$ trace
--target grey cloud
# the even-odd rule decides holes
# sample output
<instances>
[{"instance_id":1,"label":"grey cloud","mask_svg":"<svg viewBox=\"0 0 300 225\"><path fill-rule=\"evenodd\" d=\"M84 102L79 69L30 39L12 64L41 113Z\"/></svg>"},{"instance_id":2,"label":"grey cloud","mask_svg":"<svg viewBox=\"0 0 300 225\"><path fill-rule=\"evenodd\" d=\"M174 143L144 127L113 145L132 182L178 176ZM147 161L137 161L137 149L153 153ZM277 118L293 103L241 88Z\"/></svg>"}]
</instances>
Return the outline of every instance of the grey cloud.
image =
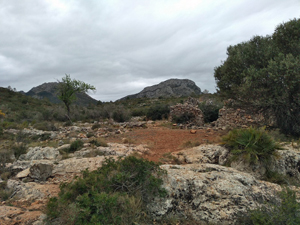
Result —
<instances>
[{"instance_id":1,"label":"grey cloud","mask_svg":"<svg viewBox=\"0 0 300 225\"><path fill-rule=\"evenodd\" d=\"M65 73L70 74L72 78L79 79L96 86L98 92L90 94L97 99L106 101L115 100L142 90L146 86L153 85L170 78L187 78L193 80L202 89L207 89L214 92L216 86L213 75L214 67L220 65L221 61L226 59L226 47L248 40L255 35L270 35L278 24L298 16L299 0L265 0L254 2L249 0L227 1L223 0L213 1L150 1L133 0L123 1L81 1L51 0L36 1L30 0L17 2L0 0L0 85L5 87L9 85L25 91L44 82L51 82L61 78ZM195 6L188 8L189 3L195 3ZM182 5L174 5L181 2L185 3Z\"/></svg>"}]
</instances>

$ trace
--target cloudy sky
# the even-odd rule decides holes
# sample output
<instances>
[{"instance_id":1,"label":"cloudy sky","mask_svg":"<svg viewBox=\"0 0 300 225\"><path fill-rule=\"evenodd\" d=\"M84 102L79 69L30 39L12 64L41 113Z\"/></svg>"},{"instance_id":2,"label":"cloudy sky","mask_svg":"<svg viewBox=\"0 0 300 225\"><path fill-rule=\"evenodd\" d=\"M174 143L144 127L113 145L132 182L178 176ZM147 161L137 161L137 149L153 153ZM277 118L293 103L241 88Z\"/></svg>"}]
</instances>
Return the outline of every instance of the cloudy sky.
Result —
<instances>
[{"instance_id":1,"label":"cloudy sky","mask_svg":"<svg viewBox=\"0 0 300 225\"><path fill-rule=\"evenodd\" d=\"M191 79L203 90L215 91L214 68L226 59L226 47L248 40L255 35L263 35L272 34L276 26L291 19L300 17L300 0L150 0L15 0L0 0L0 86L5 88L9 86L27 92L33 87L46 82L53 82L61 79L66 73L74 78L96 86L97 92L89 94L96 99L103 101L113 101L130 94L134 94L140 91L145 87L153 85L171 78Z\"/></svg>"}]
</instances>

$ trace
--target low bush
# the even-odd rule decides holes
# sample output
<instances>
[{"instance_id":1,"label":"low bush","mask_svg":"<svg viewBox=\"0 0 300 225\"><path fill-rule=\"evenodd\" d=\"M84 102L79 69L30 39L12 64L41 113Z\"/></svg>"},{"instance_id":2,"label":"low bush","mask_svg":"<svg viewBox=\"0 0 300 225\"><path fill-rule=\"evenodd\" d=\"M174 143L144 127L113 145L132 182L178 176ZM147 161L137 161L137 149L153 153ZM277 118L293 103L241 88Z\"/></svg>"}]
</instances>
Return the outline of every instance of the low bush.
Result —
<instances>
[{"instance_id":1,"label":"low bush","mask_svg":"<svg viewBox=\"0 0 300 225\"><path fill-rule=\"evenodd\" d=\"M13 193L13 190L12 189L8 189L6 185L6 182L2 182L1 184L0 182L0 201L4 201L8 200Z\"/></svg>"},{"instance_id":2,"label":"low bush","mask_svg":"<svg viewBox=\"0 0 300 225\"><path fill-rule=\"evenodd\" d=\"M204 102L199 104L199 107L203 113L204 117L204 122L206 123L210 123L217 120L219 116L219 110L224 106L221 104L211 104L207 102Z\"/></svg>"},{"instance_id":3,"label":"low bush","mask_svg":"<svg viewBox=\"0 0 300 225\"><path fill-rule=\"evenodd\" d=\"M51 198L47 206L48 220L58 218L61 223L70 224L137 224L147 218L146 204L155 196L164 196L167 192L161 188L162 180L161 178L164 173L156 163L152 162L130 156L124 159L120 159L116 161L112 159L106 159L101 168L95 171L83 171L82 176L74 180L70 183L65 183L60 186L61 190L58 197Z\"/></svg>"},{"instance_id":4,"label":"low bush","mask_svg":"<svg viewBox=\"0 0 300 225\"><path fill-rule=\"evenodd\" d=\"M123 107L119 107L121 106L117 107L113 112L112 115L112 119L117 122L122 122L129 121L130 119L130 112L128 110Z\"/></svg>"},{"instance_id":5,"label":"low bush","mask_svg":"<svg viewBox=\"0 0 300 225\"><path fill-rule=\"evenodd\" d=\"M101 139L94 139L89 142L89 143L98 147L100 146L104 147L108 147L107 141L106 143L105 140Z\"/></svg>"},{"instance_id":6,"label":"low bush","mask_svg":"<svg viewBox=\"0 0 300 225\"><path fill-rule=\"evenodd\" d=\"M147 118L155 121L156 120L167 119L169 117L170 111L169 107L168 105L158 104L157 105L151 106L148 110L146 114L146 116Z\"/></svg>"},{"instance_id":7,"label":"low bush","mask_svg":"<svg viewBox=\"0 0 300 225\"><path fill-rule=\"evenodd\" d=\"M76 151L81 149L82 148L84 143L83 142L83 141L79 139L80 140L77 140L71 143L70 148L68 150L69 153L72 153Z\"/></svg>"},{"instance_id":8,"label":"low bush","mask_svg":"<svg viewBox=\"0 0 300 225\"><path fill-rule=\"evenodd\" d=\"M275 202L271 205L270 203L255 210L248 210L248 215L243 215L238 218L238 224L251 225L291 225L296 225L300 224L300 204L297 200L296 196L296 192L288 188L284 188L279 194L280 202Z\"/></svg>"},{"instance_id":9,"label":"low bush","mask_svg":"<svg viewBox=\"0 0 300 225\"><path fill-rule=\"evenodd\" d=\"M36 129L46 131L57 131L57 127L52 123L50 123L45 121L43 122L34 124L33 128L34 127Z\"/></svg>"},{"instance_id":10,"label":"low bush","mask_svg":"<svg viewBox=\"0 0 300 225\"><path fill-rule=\"evenodd\" d=\"M179 123L187 123L194 119L195 117L196 116L192 113L188 112L185 112L179 116L173 116L172 118L172 122Z\"/></svg>"},{"instance_id":11,"label":"low bush","mask_svg":"<svg viewBox=\"0 0 300 225\"><path fill-rule=\"evenodd\" d=\"M227 135L223 137L224 145L229 149L232 154L236 155L240 155L244 157L248 161L251 163L255 163L259 160L266 160L270 159L270 157L277 149L281 149L280 145L273 140L267 133L264 129L256 129L251 127L247 129L237 129L230 131Z\"/></svg>"},{"instance_id":12,"label":"low bush","mask_svg":"<svg viewBox=\"0 0 300 225\"><path fill-rule=\"evenodd\" d=\"M101 125L97 123L96 123L92 125L92 130L93 130L97 129L101 127Z\"/></svg>"}]
</instances>

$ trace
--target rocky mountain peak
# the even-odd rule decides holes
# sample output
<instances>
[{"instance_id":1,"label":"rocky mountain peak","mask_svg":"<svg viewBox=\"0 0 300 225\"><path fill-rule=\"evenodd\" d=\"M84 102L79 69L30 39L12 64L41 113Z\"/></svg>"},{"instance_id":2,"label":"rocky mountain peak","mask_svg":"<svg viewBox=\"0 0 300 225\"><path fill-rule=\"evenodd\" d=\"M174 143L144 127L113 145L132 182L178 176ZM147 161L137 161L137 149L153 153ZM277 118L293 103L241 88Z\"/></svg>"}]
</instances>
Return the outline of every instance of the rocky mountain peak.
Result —
<instances>
[{"instance_id":1,"label":"rocky mountain peak","mask_svg":"<svg viewBox=\"0 0 300 225\"><path fill-rule=\"evenodd\" d=\"M169 97L176 97L189 96L193 94L199 95L202 93L200 88L191 80L187 79L170 79L156 85L150 86L145 88L140 92L139 93L127 96L122 99L131 98L141 98L145 97L148 98Z\"/></svg>"}]
</instances>

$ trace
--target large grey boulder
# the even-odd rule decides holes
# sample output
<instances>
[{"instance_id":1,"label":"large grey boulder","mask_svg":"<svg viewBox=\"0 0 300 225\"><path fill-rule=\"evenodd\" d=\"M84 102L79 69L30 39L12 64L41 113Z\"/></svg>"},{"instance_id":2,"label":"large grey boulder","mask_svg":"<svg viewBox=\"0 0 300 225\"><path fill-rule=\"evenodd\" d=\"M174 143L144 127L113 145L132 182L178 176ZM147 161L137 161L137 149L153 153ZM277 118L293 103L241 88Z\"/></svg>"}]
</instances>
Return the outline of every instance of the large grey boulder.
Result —
<instances>
[{"instance_id":1,"label":"large grey boulder","mask_svg":"<svg viewBox=\"0 0 300 225\"><path fill-rule=\"evenodd\" d=\"M59 150L52 147L30 147L28 152L27 153L22 155L19 157L19 161L38 160L53 160L53 161L62 159L61 158L61 154L60 156Z\"/></svg>"},{"instance_id":2,"label":"large grey boulder","mask_svg":"<svg viewBox=\"0 0 300 225\"><path fill-rule=\"evenodd\" d=\"M37 163L33 165L32 165L29 170L30 171L29 175L30 177L39 181L43 181L48 180L46 179L52 175L53 165L54 164L48 163Z\"/></svg>"},{"instance_id":3,"label":"large grey boulder","mask_svg":"<svg viewBox=\"0 0 300 225\"><path fill-rule=\"evenodd\" d=\"M39 191L42 189L42 185L32 182L24 183L20 181L16 180L8 180L7 183L7 188L11 189L13 192L12 196L10 197L15 197L18 199L26 200L29 201L33 201L38 199L42 199L46 196L45 195L42 191Z\"/></svg>"},{"instance_id":4,"label":"large grey boulder","mask_svg":"<svg viewBox=\"0 0 300 225\"><path fill-rule=\"evenodd\" d=\"M248 208L252 209L257 207L266 202L277 201L276 192L282 190L279 185L274 184L257 180L251 175L235 170L235 169L213 164L190 164L186 165L164 165L160 167L166 170L167 174L164 179L164 187L168 192L168 196L163 199L156 199L149 205L149 209L155 217L159 218L168 217L190 217L197 221L201 221L216 224L234 224L236 217L239 213L245 213Z\"/></svg>"}]
</instances>

